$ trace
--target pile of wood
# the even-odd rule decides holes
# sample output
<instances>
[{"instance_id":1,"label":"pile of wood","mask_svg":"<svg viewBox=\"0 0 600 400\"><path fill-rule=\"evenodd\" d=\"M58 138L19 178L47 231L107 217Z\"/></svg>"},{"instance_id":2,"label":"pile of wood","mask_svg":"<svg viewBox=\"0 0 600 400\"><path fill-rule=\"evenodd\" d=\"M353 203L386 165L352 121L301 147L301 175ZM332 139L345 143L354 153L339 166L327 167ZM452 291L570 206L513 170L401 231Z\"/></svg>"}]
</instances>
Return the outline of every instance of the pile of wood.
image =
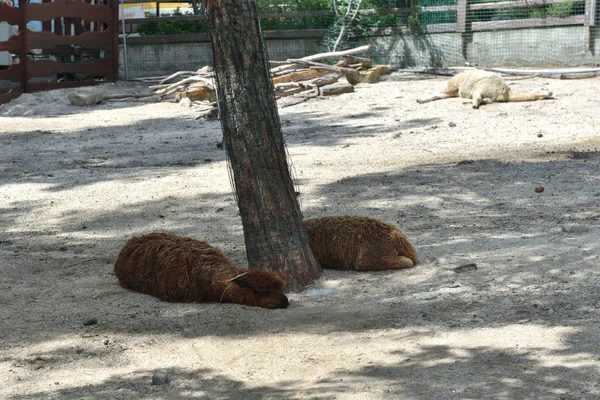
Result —
<instances>
[{"instance_id":1,"label":"pile of wood","mask_svg":"<svg viewBox=\"0 0 600 400\"><path fill-rule=\"evenodd\" d=\"M289 59L285 62L276 62L276 64L284 64L271 69L275 91L277 97L284 97L308 90L316 89L317 94L328 95L350 92L355 84L362 82L372 82L376 80L382 75L390 72L389 67L381 65L373 66L372 60L354 55L369 50L371 46L363 46L354 49L343 51L317 54L299 59ZM339 58L338 63L331 65L317 62L315 60L330 59ZM332 85L344 77L347 83Z\"/></svg>"},{"instance_id":2,"label":"pile of wood","mask_svg":"<svg viewBox=\"0 0 600 400\"><path fill-rule=\"evenodd\" d=\"M158 102L174 96L174 101L179 102L187 97L190 101L207 101L212 103L216 101L214 82L214 74L211 67L206 66L196 71L180 71L169 76L163 79L156 85L149 86L149 88L154 90L154 95L158 95ZM173 83L168 83L176 78L180 79Z\"/></svg>"},{"instance_id":3,"label":"pile of wood","mask_svg":"<svg viewBox=\"0 0 600 400\"><path fill-rule=\"evenodd\" d=\"M390 72L389 67L384 65L374 65L370 59L354 55L369 50L371 46L367 45L353 49L337 52L321 53L297 59L289 59L285 61L274 61L271 70L276 97L281 98L304 92L310 93L300 101L320 95L324 96L345 93L354 91L354 85L361 82L370 83L377 80L382 75ZM215 78L212 67L207 66L196 71L180 71L169 76L157 78L147 78L142 81L153 82L150 93L104 96L103 100L124 100L130 98L143 98L156 97L157 101L170 100L186 106L199 105L207 107L199 118L218 118L218 109L216 101ZM317 62L326 59L338 59L337 63L333 65ZM93 97L88 101L94 101Z\"/></svg>"},{"instance_id":4,"label":"pile of wood","mask_svg":"<svg viewBox=\"0 0 600 400\"><path fill-rule=\"evenodd\" d=\"M337 52L316 54L298 59L289 59L283 62L279 61L272 62L274 66L271 70L276 96L280 98L306 91L316 91L317 95L330 95L353 91L353 85L362 82L372 82L376 80L383 74L391 72L388 66L374 66L370 59L353 55L369 50L371 46L363 46L355 49ZM156 85L150 86L159 101L171 99L176 102L185 102L189 103L198 101L212 103L216 101L214 82L214 75L211 67L205 67L197 71L181 71L163 79ZM318 60L338 58L338 62L333 65L316 62ZM348 82L335 85L342 77Z\"/></svg>"}]
</instances>

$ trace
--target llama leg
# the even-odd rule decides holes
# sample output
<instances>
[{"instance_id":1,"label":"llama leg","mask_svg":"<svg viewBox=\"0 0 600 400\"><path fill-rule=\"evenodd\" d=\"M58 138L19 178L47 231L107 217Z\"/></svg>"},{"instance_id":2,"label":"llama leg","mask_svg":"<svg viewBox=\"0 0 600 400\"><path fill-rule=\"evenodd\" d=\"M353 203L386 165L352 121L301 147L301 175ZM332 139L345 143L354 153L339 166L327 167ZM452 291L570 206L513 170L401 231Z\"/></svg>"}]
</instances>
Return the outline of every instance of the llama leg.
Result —
<instances>
[{"instance_id":1,"label":"llama leg","mask_svg":"<svg viewBox=\"0 0 600 400\"><path fill-rule=\"evenodd\" d=\"M410 258L403 256L392 256L383 258L383 263L387 265L387 269L403 269L410 268L414 266L414 262Z\"/></svg>"},{"instance_id":2,"label":"llama leg","mask_svg":"<svg viewBox=\"0 0 600 400\"><path fill-rule=\"evenodd\" d=\"M445 93L440 93L429 97L418 99L417 98L417 102L421 104L437 100L450 98L455 96Z\"/></svg>"},{"instance_id":3,"label":"llama leg","mask_svg":"<svg viewBox=\"0 0 600 400\"><path fill-rule=\"evenodd\" d=\"M403 269L410 268L414 266L413 260L407 257L398 255L377 255L374 253L366 253L357 260L355 267L356 271L377 271L382 270Z\"/></svg>"},{"instance_id":4,"label":"llama leg","mask_svg":"<svg viewBox=\"0 0 600 400\"><path fill-rule=\"evenodd\" d=\"M476 109L480 108L479 107L484 101L482 98L480 93L477 92L473 94L472 99L473 108Z\"/></svg>"}]
</instances>

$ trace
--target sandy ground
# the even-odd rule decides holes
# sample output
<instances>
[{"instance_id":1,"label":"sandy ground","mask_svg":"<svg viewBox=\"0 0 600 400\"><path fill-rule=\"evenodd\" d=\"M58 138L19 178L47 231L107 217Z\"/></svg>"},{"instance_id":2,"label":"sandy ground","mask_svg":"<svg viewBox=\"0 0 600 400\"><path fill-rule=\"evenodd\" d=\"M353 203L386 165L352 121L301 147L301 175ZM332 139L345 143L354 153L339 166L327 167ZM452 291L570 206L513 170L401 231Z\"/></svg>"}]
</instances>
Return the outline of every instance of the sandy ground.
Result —
<instances>
[{"instance_id":1,"label":"sandy ground","mask_svg":"<svg viewBox=\"0 0 600 400\"><path fill-rule=\"evenodd\" d=\"M424 263L413 269L399 272L362 273L326 271L309 291L290 295L291 305L287 310L270 310L236 305L168 303L118 287L111 267L126 238L153 231L167 231L197 238L219 247L239 266L246 265L241 223L229 181L225 153L215 145L222 139L219 121L196 120L199 109L144 101L111 102L84 109L69 105L65 90L26 95L0 108L0 382L1 399L567 399L600 399L600 79L562 80L539 78L515 82L514 88L546 86L555 92L555 99L528 103L491 104L476 111L456 98L420 105L414 99L442 88L445 79L394 73L377 84L359 84L354 93L290 105L295 99L281 101L280 115L306 217L350 213L378 217L397 224L413 241ZM100 86L108 94L146 91L143 84L121 83ZM151 385L155 371L168 372L169 384ZM478 269L460 273L453 269L473 262Z\"/></svg>"}]
</instances>

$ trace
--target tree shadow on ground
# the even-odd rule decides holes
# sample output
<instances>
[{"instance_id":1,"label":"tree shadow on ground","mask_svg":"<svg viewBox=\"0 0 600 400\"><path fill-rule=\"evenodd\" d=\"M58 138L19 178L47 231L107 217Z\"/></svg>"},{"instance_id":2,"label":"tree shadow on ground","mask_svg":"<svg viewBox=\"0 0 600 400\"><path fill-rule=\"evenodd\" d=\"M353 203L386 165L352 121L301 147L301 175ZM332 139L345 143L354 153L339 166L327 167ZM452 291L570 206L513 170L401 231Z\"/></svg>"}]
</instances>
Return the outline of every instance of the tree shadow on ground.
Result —
<instances>
[{"instance_id":1,"label":"tree shadow on ground","mask_svg":"<svg viewBox=\"0 0 600 400\"><path fill-rule=\"evenodd\" d=\"M269 386L250 386L243 382L204 368L192 370L173 367L159 371L168 373L169 382L162 385L152 385L153 370L145 370L135 371L122 376L114 375L100 383L65 388L61 388L60 382L46 390L41 390L33 394L12 396L11 400L31 400L43 398L76 399L102 400L107 399L218 399L240 399L257 400L267 398L300 398L295 395L295 390L292 382L288 388L285 384ZM323 397L316 395L315 399L331 399L332 397ZM317 394L316 388L312 393Z\"/></svg>"},{"instance_id":2,"label":"tree shadow on ground","mask_svg":"<svg viewBox=\"0 0 600 400\"><path fill-rule=\"evenodd\" d=\"M600 214L595 198L571 196L580 186L598 186L598 164L587 159L514 163L486 160L454 165L423 165L396 172L360 175L320 187L324 205L343 199L352 214L381 215L399 224L417 246L425 262L414 270L371 273L325 271L320 286L335 283L332 295L313 298L306 293L290 295L292 303L288 310L253 309L252 313L239 312L248 306L168 303L118 287L112 273L112 261L122 242L116 236L83 240L64 251L59 248L69 230L36 236L25 249L30 257L39 254L39 263L27 271L17 257L4 264L4 268L22 268L23 280L3 283L1 304L18 304L23 312L18 322L2 316L12 332L1 336L2 343L20 346L54 340L67 332L80 337L174 335L194 341L210 336L235 339L259 336L277 337L301 334L322 336L412 331L413 337L398 336L396 349L390 349L391 360L330 371L308 390L303 382L280 382L258 386L204 369L170 369L173 382L165 387L150 386L151 370L112 376L89 386L62 388L60 384L32 394L12 397L21 400L46 397L65 398L152 398L299 398L327 399L349 395L371 398L407 397L426 400L434 393L446 399L481 398L540 398L573 399L597 395L596 367L586 362L564 365L547 360L547 353L564 361L576 356L592 360L600 357L597 309L600 305L595 278L600 244L592 239L593 229L587 246L579 249L580 259L565 259L572 253L571 235L558 233L556 226L564 221L582 222L595 227ZM240 227L227 231L235 214L232 209L225 215L192 208L193 222L174 216L172 229L193 230L194 223L214 227L222 236L208 240L216 245L243 240ZM544 336L556 329L570 328L557 333L557 343L549 348L530 346L524 351L507 343L506 328L514 326L541 329ZM104 350L62 348L30 360L2 359L14 366L24 362L34 367L50 368L74 357L92 355L102 358ZM109 216L118 231L145 230L143 214L165 202L159 199L153 204L142 204ZM476 335L483 330L497 334L499 346L482 347L478 342L436 345L432 338ZM466 262L476 262L478 270L457 275L453 267ZM61 286L53 286L44 271L61 268ZM101 216L86 216L89 229L106 223ZM430 301L420 300L417 294L444 290ZM542 197L532 189L542 179L547 189ZM351 298L362 305L359 309L350 307L344 299ZM2 244L5 254L21 244ZM532 236L547 238L546 242L528 243ZM307 216L319 215L319 208L308 208ZM137 228L123 225L125 220L134 220ZM83 311L71 305L88 302ZM52 304L52 308L39 308L39 302ZM18 298L10 287L20 287ZM98 319L96 324L86 325L91 318ZM94 241L101 242L97 251L92 245ZM206 200L213 204L221 195ZM31 333L31 326L44 327Z\"/></svg>"}]
</instances>

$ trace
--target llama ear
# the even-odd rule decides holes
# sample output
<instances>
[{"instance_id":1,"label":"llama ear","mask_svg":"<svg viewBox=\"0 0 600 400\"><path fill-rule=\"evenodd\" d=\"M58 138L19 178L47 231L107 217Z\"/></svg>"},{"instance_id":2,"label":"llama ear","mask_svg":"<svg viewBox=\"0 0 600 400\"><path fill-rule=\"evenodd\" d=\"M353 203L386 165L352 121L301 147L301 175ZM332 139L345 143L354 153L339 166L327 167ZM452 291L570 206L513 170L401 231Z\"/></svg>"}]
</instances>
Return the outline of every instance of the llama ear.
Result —
<instances>
[{"instance_id":1,"label":"llama ear","mask_svg":"<svg viewBox=\"0 0 600 400\"><path fill-rule=\"evenodd\" d=\"M254 289L251 283L244 274L239 276L231 280L242 288L253 289Z\"/></svg>"}]
</instances>

